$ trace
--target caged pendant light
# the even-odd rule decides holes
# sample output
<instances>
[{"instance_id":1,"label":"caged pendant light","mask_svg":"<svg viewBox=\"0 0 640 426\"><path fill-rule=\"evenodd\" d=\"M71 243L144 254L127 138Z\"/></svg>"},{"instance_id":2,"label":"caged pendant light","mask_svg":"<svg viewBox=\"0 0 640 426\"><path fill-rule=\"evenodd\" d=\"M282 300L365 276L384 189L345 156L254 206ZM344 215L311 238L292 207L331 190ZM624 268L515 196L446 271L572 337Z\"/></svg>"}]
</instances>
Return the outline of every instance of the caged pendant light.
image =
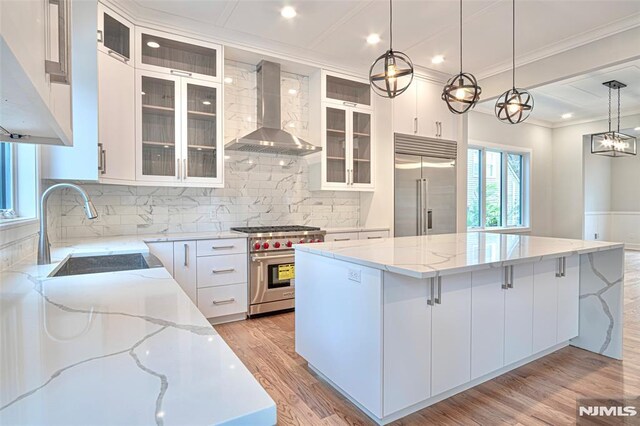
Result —
<instances>
[{"instance_id":1,"label":"caged pendant light","mask_svg":"<svg viewBox=\"0 0 640 426\"><path fill-rule=\"evenodd\" d=\"M369 76L370 84L375 93L383 97L394 98L407 90L413 80L414 70L412 62L406 54L398 51L394 51L392 47L393 37L393 9L392 0L390 0L390 42L389 49L375 60L370 69Z\"/></svg>"},{"instance_id":2,"label":"caged pendant light","mask_svg":"<svg viewBox=\"0 0 640 426\"><path fill-rule=\"evenodd\" d=\"M470 73L464 73L462 64L463 56L463 23L462 0L460 0L460 73L449 79L442 92L441 99L446 102L448 108L452 113L459 114L464 114L476 105L479 100L482 89L478 85L476 78Z\"/></svg>"},{"instance_id":3,"label":"caged pendant light","mask_svg":"<svg viewBox=\"0 0 640 426\"><path fill-rule=\"evenodd\" d=\"M614 80L602 83L609 88L609 104L608 127L608 131L591 135L591 153L601 155L612 157L635 156L637 153L637 141L635 137L626 134L620 133L620 89L627 86L623 83ZM617 131L612 130L611 108L612 90L617 90Z\"/></svg>"},{"instance_id":4,"label":"caged pendant light","mask_svg":"<svg viewBox=\"0 0 640 426\"><path fill-rule=\"evenodd\" d=\"M517 124L526 120L529 116L534 106L534 100L532 95L524 89L517 89L515 85L515 0L512 0L512 88L503 93L496 102L495 107L495 114L500 121L511 124Z\"/></svg>"}]
</instances>

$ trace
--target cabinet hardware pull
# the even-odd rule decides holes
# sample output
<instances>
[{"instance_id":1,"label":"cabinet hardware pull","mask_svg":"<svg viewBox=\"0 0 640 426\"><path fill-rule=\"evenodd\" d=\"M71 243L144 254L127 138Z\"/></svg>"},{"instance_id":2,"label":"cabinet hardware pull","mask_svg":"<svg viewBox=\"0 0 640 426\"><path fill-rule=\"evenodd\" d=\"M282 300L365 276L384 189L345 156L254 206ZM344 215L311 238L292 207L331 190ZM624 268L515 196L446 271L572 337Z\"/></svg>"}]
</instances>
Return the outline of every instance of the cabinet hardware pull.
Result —
<instances>
[{"instance_id":1,"label":"cabinet hardware pull","mask_svg":"<svg viewBox=\"0 0 640 426\"><path fill-rule=\"evenodd\" d=\"M97 30L97 41L102 43L103 41L103 31L101 30Z\"/></svg>"},{"instance_id":2,"label":"cabinet hardware pull","mask_svg":"<svg viewBox=\"0 0 640 426\"><path fill-rule=\"evenodd\" d=\"M337 238L332 241L349 241L352 239L350 238Z\"/></svg>"},{"instance_id":3,"label":"cabinet hardware pull","mask_svg":"<svg viewBox=\"0 0 640 426\"><path fill-rule=\"evenodd\" d=\"M187 267L188 267L188 254L189 246L188 244L184 244L184 266Z\"/></svg>"},{"instance_id":4,"label":"cabinet hardware pull","mask_svg":"<svg viewBox=\"0 0 640 426\"><path fill-rule=\"evenodd\" d=\"M504 269L502 289L507 290L509 287L509 266L504 266Z\"/></svg>"},{"instance_id":5,"label":"cabinet hardware pull","mask_svg":"<svg viewBox=\"0 0 640 426\"><path fill-rule=\"evenodd\" d=\"M235 302L235 298L228 298L230 299L220 300L214 300L211 302L215 305L217 305L231 303Z\"/></svg>"},{"instance_id":6,"label":"cabinet hardware pull","mask_svg":"<svg viewBox=\"0 0 640 426\"><path fill-rule=\"evenodd\" d=\"M180 172L180 168L181 164L179 159L176 159L176 179L180 180L181 173Z\"/></svg>"},{"instance_id":7,"label":"cabinet hardware pull","mask_svg":"<svg viewBox=\"0 0 640 426\"><path fill-rule=\"evenodd\" d=\"M429 278L430 286L430 299L427 300L427 304L430 306L434 306L436 302L435 301L435 278Z\"/></svg>"},{"instance_id":8,"label":"cabinet hardware pull","mask_svg":"<svg viewBox=\"0 0 640 426\"><path fill-rule=\"evenodd\" d=\"M102 150L103 144L101 143L99 143L97 144L98 148L98 169L103 175L103 148Z\"/></svg>"},{"instance_id":9,"label":"cabinet hardware pull","mask_svg":"<svg viewBox=\"0 0 640 426\"><path fill-rule=\"evenodd\" d=\"M184 159L183 162L183 180L186 180L187 178L187 159Z\"/></svg>"},{"instance_id":10,"label":"cabinet hardware pull","mask_svg":"<svg viewBox=\"0 0 640 426\"><path fill-rule=\"evenodd\" d=\"M565 276L565 268L566 262L565 264L566 259L565 257L561 257L556 260L558 261L557 263L558 269L556 273L556 277L560 278Z\"/></svg>"},{"instance_id":11,"label":"cabinet hardware pull","mask_svg":"<svg viewBox=\"0 0 640 426\"><path fill-rule=\"evenodd\" d=\"M438 137L442 137L442 122L439 121L438 124Z\"/></svg>"},{"instance_id":12,"label":"cabinet hardware pull","mask_svg":"<svg viewBox=\"0 0 640 426\"><path fill-rule=\"evenodd\" d=\"M562 267L562 277L566 277L566 257L562 257L561 263Z\"/></svg>"},{"instance_id":13,"label":"cabinet hardware pull","mask_svg":"<svg viewBox=\"0 0 640 426\"><path fill-rule=\"evenodd\" d=\"M509 268L509 277L508 288L513 289L514 287L513 271L514 265L510 265Z\"/></svg>"},{"instance_id":14,"label":"cabinet hardware pull","mask_svg":"<svg viewBox=\"0 0 640 426\"><path fill-rule=\"evenodd\" d=\"M101 174L106 174L107 166L106 155L106 151L105 149L101 149L101 153L100 151L102 165Z\"/></svg>"},{"instance_id":15,"label":"cabinet hardware pull","mask_svg":"<svg viewBox=\"0 0 640 426\"><path fill-rule=\"evenodd\" d=\"M439 276L437 278L437 283L438 295L435 301L435 303L440 304L442 304L442 278L443 277Z\"/></svg>"},{"instance_id":16,"label":"cabinet hardware pull","mask_svg":"<svg viewBox=\"0 0 640 426\"><path fill-rule=\"evenodd\" d=\"M383 237L379 236L367 236L367 239L380 239Z\"/></svg>"},{"instance_id":17,"label":"cabinet hardware pull","mask_svg":"<svg viewBox=\"0 0 640 426\"><path fill-rule=\"evenodd\" d=\"M170 70L170 73L175 75L179 75L191 77L193 73L189 72L177 70L172 70L174 69Z\"/></svg>"},{"instance_id":18,"label":"cabinet hardware pull","mask_svg":"<svg viewBox=\"0 0 640 426\"><path fill-rule=\"evenodd\" d=\"M51 83L70 84L69 72L70 70L70 23L71 17L69 4L69 0L48 0L46 3L46 18L50 23L54 18L51 17L51 5L57 6L57 13L56 20L58 24L57 28L58 30L57 38L58 62L54 61L45 56L45 73L49 74ZM47 30L46 41L47 47L51 46L50 34Z\"/></svg>"},{"instance_id":19,"label":"cabinet hardware pull","mask_svg":"<svg viewBox=\"0 0 640 426\"><path fill-rule=\"evenodd\" d=\"M226 269L217 269L219 270L214 269L213 268L212 273L216 274L221 273L231 272L235 271L235 268L228 268Z\"/></svg>"},{"instance_id":20,"label":"cabinet hardware pull","mask_svg":"<svg viewBox=\"0 0 640 426\"><path fill-rule=\"evenodd\" d=\"M418 118L416 117L414 117L414 134L417 134L418 130Z\"/></svg>"},{"instance_id":21,"label":"cabinet hardware pull","mask_svg":"<svg viewBox=\"0 0 640 426\"><path fill-rule=\"evenodd\" d=\"M346 106L356 107L357 105L357 103L351 102L346 102L346 101L342 103Z\"/></svg>"},{"instance_id":22,"label":"cabinet hardware pull","mask_svg":"<svg viewBox=\"0 0 640 426\"><path fill-rule=\"evenodd\" d=\"M130 59L116 51L109 49L108 52L109 55L115 57L125 63L127 63Z\"/></svg>"},{"instance_id":23,"label":"cabinet hardware pull","mask_svg":"<svg viewBox=\"0 0 640 426\"><path fill-rule=\"evenodd\" d=\"M234 245L229 245L225 246L214 246L210 247L214 250L221 249L231 249L235 247Z\"/></svg>"},{"instance_id":24,"label":"cabinet hardware pull","mask_svg":"<svg viewBox=\"0 0 640 426\"><path fill-rule=\"evenodd\" d=\"M283 293L283 296L293 296L294 294L294 292L287 292Z\"/></svg>"}]
</instances>

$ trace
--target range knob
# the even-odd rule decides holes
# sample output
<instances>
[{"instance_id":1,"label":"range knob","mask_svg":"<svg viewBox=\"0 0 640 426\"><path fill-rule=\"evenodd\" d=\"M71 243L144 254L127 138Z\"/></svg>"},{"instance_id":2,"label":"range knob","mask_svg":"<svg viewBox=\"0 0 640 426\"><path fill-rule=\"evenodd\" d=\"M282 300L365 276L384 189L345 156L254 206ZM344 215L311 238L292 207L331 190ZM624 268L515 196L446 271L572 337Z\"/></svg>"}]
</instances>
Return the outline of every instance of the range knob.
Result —
<instances>
[{"instance_id":1,"label":"range knob","mask_svg":"<svg viewBox=\"0 0 640 426\"><path fill-rule=\"evenodd\" d=\"M279 242L275 242L274 245L275 248L279 248L281 247L281 243Z\"/></svg>"},{"instance_id":2,"label":"range knob","mask_svg":"<svg viewBox=\"0 0 640 426\"><path fill-rule=\"evenodd\" d=\"M291 246L292 248L293 243L291 241L287 241L286 246L290 248Z\"/></svg>"},{"instance_id":3,"label":"range knob","mask_svg":"<svg viewBox=\"0 0 640 426\"><path fill-rule=\"evenodd\" d=\"M302 244L306 243L305 242L305 239L300 239L299 243Z\"/></svg>"},{"instance_id":4,"label":"range knob","mask_svg":"<svg viewBox=\"0 0 640 426\"><path fill-rule=\"evenodd\" d=\"M320 239L316 239L315 241L316 243L320 243L323 241Z\"/></svg>"},{"instance_id":5,"label":"range knob","mask_svg":"<svg viewBox=\"0 0 640 426\"><path fill-rule=\"evenodd\" d=\"M264 249L268 249L269 248L269 244L270 243L266 242L262 244L262 246Z\"/></svg>"},{"instance_id":6,"label":"range knob","mask_svg":"<svg viewBox=\"0 0 640 426\"><path fill-rule=\"evenodd\" d=\"M254 245L254 249L257 250L259 250L261 248L261 244L258 242L257 241Z\"/></svg>"},{"instance_id":7,"label":"range knob","mask_svg":"<svg viewBox=\"0 0 640 426\"><path fill-rule=\"evenodd\" d=\"M314 240L313 239L309 239L308 242L309 243L314 243Z\"/></svg>"}]
</instances>

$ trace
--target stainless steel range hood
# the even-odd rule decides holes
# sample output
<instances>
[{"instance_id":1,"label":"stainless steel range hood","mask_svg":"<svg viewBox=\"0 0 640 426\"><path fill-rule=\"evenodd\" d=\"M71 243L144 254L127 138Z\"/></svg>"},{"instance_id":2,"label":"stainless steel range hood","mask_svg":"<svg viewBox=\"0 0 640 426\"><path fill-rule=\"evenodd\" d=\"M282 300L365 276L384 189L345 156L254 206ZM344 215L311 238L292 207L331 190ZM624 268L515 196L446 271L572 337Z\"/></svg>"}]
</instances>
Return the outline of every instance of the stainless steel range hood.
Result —
<instances>
[{"instance_id":1,"label":"stainless steel range hood","mask_svg":"<svg viewBox=\"0 0 640 426\"><path fill-rule=\"evenodd\" d=\"M257 72L257 107L258 129L240 138L234 140L225 145L225 149L248 152L271 153L302 156L321 151L321 148L314 145L281 129L281 103L280 80L280 64L262 60L258 65Z\"/></svg>"}]
</instances>

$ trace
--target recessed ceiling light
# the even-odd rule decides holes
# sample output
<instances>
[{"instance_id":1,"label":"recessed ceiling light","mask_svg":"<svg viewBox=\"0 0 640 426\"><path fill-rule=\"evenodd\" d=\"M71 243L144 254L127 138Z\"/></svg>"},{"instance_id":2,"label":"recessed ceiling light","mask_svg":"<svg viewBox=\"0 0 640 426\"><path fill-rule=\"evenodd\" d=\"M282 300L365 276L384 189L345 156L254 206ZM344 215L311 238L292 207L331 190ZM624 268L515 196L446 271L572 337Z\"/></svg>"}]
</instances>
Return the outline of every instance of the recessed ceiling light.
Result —
<instances>
[{"instance_id":1,"label":"recessed ceiling light","mask_svg":"<svg viewBox=\"0 0 640 426\"><path fill-rule=\"evenodd\" d=\"M369 35L366 40L368 44L374 45L380 42L380 36L377 34L373 33Z\"/></svg>"},{"instance_id":2,"label":"recessed ceiling light","mask_svg":"<svg viewBox=\"0 0 640 426\"><path fill-rule=\"evenodd\" d=\"M571 113L566 113L561 115L561 118L566 119L568 119L572 117L574 115Z\"/></svg>"},{"instance_id":3,"label":"recessed ceiling light","mask_svg":"<svg viewBox=\"0 0 640 426\"><path fill-rule=\"evenodd\" d=\"M168 145L164 145L164 148L169 148L169 146Z\"/></svg>"},{"instance_id":4,"label":"recessed ceiling light","mask_svg":"<svg viewBox=\"0 0 640 426\"><path fill-rule=\"evenodd\" d=\"M439 64L443 63L445 59L443 55L437 55L433 57L431 61L433 65L434 64Z\"/></svg>"},{"instance_id":5,"label":"recessed ceiling light","mask_svg":"<svg viewBox=\"0 0 640 426\"><path fill-rule=\"evenodd\" d=\"M296 10L292 7L290 6L285 6L281 11L281 16L287 19L290 19L296 16L297 14Z\"/></svg>"},{"instance_id":6,"label":"recessed ceiling light","mask_svg":"<svg viewBox=\"0 0 640 426\"><path fill-rule=\"evenodd\" d=\"M229 84L231 84L233 81L234 80L230 77L225 77L224 79L224 83Z\"/></svg>"},{"instance_id":7,"label":"recessed ceiling light","mask_svg":"<svg viewBox=\"0 0 640 426\"><path fill-rule=\"evenodd\" d=\"M211 105L211 102L209 101L203 101L202 104L205 105Z\"/></svg>"},{"instance_id":8,"label":"recessed ceiling light","mask_svg":"<svg viewBox=\"0 0 640 426\"><path fill-rule=\"evenodd\" d=\"M143 91L141 91L141 95L143 95L143 96L147 94Z\"/></svg>"},{"instance_id":9,"label":"recessed ceiling light","mask_svg":"<svg viewBox=\"0 0 640 426\"><path fill-rule=\"evenodd\" d=\"M292 88L293 89L289 89L288 92L291 95L295 95L297 94L297 90Z\"/></svg>"},{"instance_id":10,"label":"recessed ceiling light","mask_svg":"<svg viewBox=\"0 0 640 426\"><path fill-rule=\"evenodd\" d=\"M154 41L149 41L148 43L147 41L147 46L153 48L158 48L160 47L159 43L158 43Z\"/></svg>"}]
</instances>

